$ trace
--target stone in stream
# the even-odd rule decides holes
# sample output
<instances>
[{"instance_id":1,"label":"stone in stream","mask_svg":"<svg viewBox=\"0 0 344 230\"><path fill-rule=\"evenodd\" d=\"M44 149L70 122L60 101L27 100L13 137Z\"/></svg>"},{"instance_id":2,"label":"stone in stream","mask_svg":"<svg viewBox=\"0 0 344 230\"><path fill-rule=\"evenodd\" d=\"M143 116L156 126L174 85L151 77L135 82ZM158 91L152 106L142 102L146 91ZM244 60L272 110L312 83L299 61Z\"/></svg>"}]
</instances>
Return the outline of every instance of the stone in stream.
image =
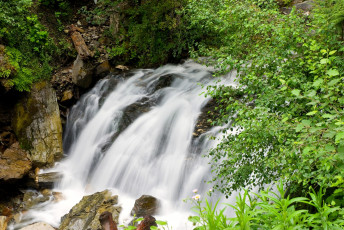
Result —
<instances>
[{"instance_id":1,"label":"stone in stream","mask_svg":"<svg viewBox=\"0 0 344 230\"><path fill-rule=\"evenodd\" d=\"M21 230L56 230L53 227L46 223L42 222L38 222L38 223L33 224L20 229Z\"/></svg>"},{"instance_id":2,"label":"stone in stream","mask_svg":"<svg viewBox=\"0 0 344 230\"><path fill-rule=\"evenodd\" d=\"M149 215L153 215L157 213L159 207L159 203L158 199L152 196L148 195L143 195L138 199L136 200L133 209L131 210L131 214L132 216L136 215L136 217L141 217Z\"/></svg>"},{"instance_id":3,"label":"stone in stream","mask_svg":"<svg viewBox=\"0 0 344 230\"><path fill-rule=\"evenodd\" d=\"M138 226L137 226L136 230L150 230L152 225L157 227L156 219L152 216L148 215L144 217L144 218Z\"/></svg>"},{"instance_id":4,"label":"stone in stream","mask_svg":"<svg viewBox=\"0 0 344 230\"><path fill-rule=\"evenodd\" d=\"M104 211L99 217L99 221L102 227L102 230L118 230L117 227L116 223L114 221L111 213L107 211Z\"/></svg>"},{"instance_id":5,"label":"stone in stream","mask_svg":"<svg viewBox=\"0 0 344 230\"><path fill-rule=\"evenodd\" d=\"M56 172L48 172L50 173L46 173L38 174L37 177L37 181L40 188L52 188L55 182L56 182L62 179L62 175L60 173Z\"/></svg>"},{"instance_id":6,"label":"stone in stream","mask_svg":"<svg viewBox=\"0 0 344 230\"><path fill-rule=\"evenodd\" d=\"M56 93L48 82L43 81L34 84L29 94L17 103L14 112L12 123L13 128L21 146L30 152L31 159L34 167L40 167L49 165L53 165L55 161L61 158L63 154L62 145L62 128L58 104L57 103Z\"/></svg>"},{"instance_id":7,"label":"stone in stream","mask_svg":"<svg viewBox=\"0 0 344 230\"><path fill-rule=\"evenodd\" d=\"M115 206L118 202L118 196L113 196L109 190L103 190L105 191L95 193L91 195L83 197L81 201L72 208L69 213L62 217L60 226L58 230L95 230L102 229L99 220L102 213L106 211L111 213L116 223L118 223L118 219L121 208L120 206Z\"/></svg>"}]
</instances>

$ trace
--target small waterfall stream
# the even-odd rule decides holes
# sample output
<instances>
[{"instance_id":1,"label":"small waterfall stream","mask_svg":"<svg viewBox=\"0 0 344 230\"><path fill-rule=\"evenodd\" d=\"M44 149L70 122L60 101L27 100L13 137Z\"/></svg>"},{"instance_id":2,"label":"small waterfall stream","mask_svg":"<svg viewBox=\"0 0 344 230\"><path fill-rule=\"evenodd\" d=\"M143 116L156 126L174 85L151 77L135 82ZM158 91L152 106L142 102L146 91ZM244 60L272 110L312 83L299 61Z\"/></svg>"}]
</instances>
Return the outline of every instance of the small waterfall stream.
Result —
<instances>
[{"instance_id":1,"label":"small waterfall stream","mask_svg":"<svg viewBox=\"0 0 344 230\"><path fill-rule=\"evenodd\" d=\"M200 94L205 90L201 85L207 86L215 83L210 72L206 67L188 61L181 65L166 65L155 70L138 70L126 76L110 76L98 82L96 86L81 98L79 102L73 107L69 115L64 136L64 147L67 157L50 171L59 171L64 175L61 182L55 186L54 191L62 192L65 199L57 203L48 202L40 205L29 211L24 217L31 222L44 221L58 227L60 218L85 195L106 189L112 189L113 193L119 195L119 200L123 208L120 218L122 222L130 220L129 215L135 199L144 194L155 196L162 201L162 210L157 219L168 220L174 229L187 229L186 225L189 208L182 200L192 196L192 190L197 188L202 195L212 187L205 183L211 176L210 168L207 158L202 157L208 150L216 145L216 141L212 141L205 136L216 135L220 128L215 127L198 137L194 137L193 133L202 110L209 100ZM235 72L223 78L222 84L234 84Z\"/></svg>"}]
</instances>

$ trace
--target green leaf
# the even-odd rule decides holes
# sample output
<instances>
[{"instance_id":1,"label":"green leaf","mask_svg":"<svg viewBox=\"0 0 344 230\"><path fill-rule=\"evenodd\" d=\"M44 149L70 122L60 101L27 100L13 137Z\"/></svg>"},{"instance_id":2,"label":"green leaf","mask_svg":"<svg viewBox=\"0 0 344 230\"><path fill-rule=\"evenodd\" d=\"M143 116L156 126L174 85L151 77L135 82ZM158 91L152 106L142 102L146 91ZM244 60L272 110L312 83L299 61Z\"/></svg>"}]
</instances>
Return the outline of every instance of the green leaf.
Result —
<instances>
[{"instance_id":1,"label":"green leaf","mask_svg":"<svg viewBox=\"0 0 344 230\"><path fill-rule=\"evenodd\" d=\"M325 150L330 152L335 151L335 147L333 145L329 144L328 143L325 147Z\"/></svg>"},{"instance_id":2,"label":"green leaf","mask_svg":"<svg viewBox=\"0 0 344 230\"><path fill-rule=\"evenodd\" d=\"M309 120L302 120L301 123L307 126L310 126L311 125L311 121Z\"/></svg>"},{"instance_id":3,"label":"green leaf","mask_svg":"<svg viewBox=\"0 0 344 230\"><path fill-rule=\"evenodd\" d=\"M195 223L199 223L200 221L200 217L198 216L189 216L188 219L190 222Z\"/></svg>"},{"instance_id":4,"label":"green leaf","mask_svg":"<svg viewBox=\"0 0 344 230\"><path fill-rule=\"evenodd\" d=\"M335 140L336 144L337 143L342 139L344 139L344 132L339 132L341 133L337 133Z\"/></svg>"},{"instance_id":5,"label":"green leaf","mask_svg":"<svg viewBox=\"0 0 344 230\"><path fill-rule=\"evenodd\" d=\"M333 76L338 76L339 74L338 70L334 69L331 69L327 71L326 74L332 77Z\"/></svg>"},{"instance_id":6,"label":"green leaf","mask_svg":"<svg viewBox=\"0 0 344 230\"><path fill-rule=\"evenodd\" d=\"M317 113L319 111L313 111L311 112L310 112L305 115L310 116L311 116Z\"/></svg>"},{"instance_id":7,"label":"green leaf","mask_svg":"<svg viewBox=\"0 0 344 230\"><path fill-rule=\"evenodd\" d=\"M295 89L291 91L292 94L296 96L299 96L300 94L300 90L296 89Z\"/></svg>"},{"instance_id":8,"label":"green leaf","mask_svg":"<svg viewBox=\"0 0 344 230\"><path fill-rule=\"evenodd\" d=\"M313 90L311 91L306 95L309 97L314 97L316 94L316 92L317 91Z\"/></svg>"},{"instance_id":9,"label":"green leaf","mask_svg":"<svg viewBox=\"0 0 344 230\"><path fill-rule=\"evenodd\" d=\"M322 64L327 64L329 61L329 59L325 58L323 59L321 59L320 62Z\"/></svg>"},{"instance_id":10,"label":"green leaf","mask_svg":"<svg viewBox=\"0 0 344 230\"><path fill-rule=\"evenodd\" d=\"M341 81L342 80L337 78L335 79L334 79L328 83L329 86L333 86L337 84L337 83Z\"/></svg>"},{"instance_id":11,"label":"green leaf","mask_svg":"<svg viewBox=\"0 0 344 230\"><path fill-rule=\"evenodd\" d=\"M157 224L162 226L167 225L167 222L165 221L156 220L156 222Z\"/></svg>"},{"instance_id":12,"label":"green leaf","mask_svg":"<svg viewBox=\"0 0 344 230\"><path fill-rule=\"evenodd\" d=\"M330 51L329 54L330 56L336 53L338 51L334 50L332 51Z\"/></svg>"},{"instance_id":13,"label":"green leaf","mask_svg":"<svg viewBox=\"0 0 344 230\"><path fill-rule=\"evenodd\" d=\"M296 128L295 127L296 132L300 132L304 127L304 125L302 124L298 124Z\"/></svg>"},{"instance_id":14,"label":"green leaf","mask_svg":"<svg viewBox=\"0 0 344 230\"><path fill-rule=\"evenodd\" d=\"M315 87L319 87L323 82L324 81L321 77L320 79L317 79L317 80L313 82L313 86Z\"/></svg>"},{"instance_id":15,"label":"green leaf","mask_svg":"<svg viewBox=\"0 0 344 230\"><path fill-rule=\"evenodd\" d=\"M324 114L323 116L322 114L322 118L334 119L332 118L336 117L336 115L328 114Z\"/></svg>"}]
</instances>

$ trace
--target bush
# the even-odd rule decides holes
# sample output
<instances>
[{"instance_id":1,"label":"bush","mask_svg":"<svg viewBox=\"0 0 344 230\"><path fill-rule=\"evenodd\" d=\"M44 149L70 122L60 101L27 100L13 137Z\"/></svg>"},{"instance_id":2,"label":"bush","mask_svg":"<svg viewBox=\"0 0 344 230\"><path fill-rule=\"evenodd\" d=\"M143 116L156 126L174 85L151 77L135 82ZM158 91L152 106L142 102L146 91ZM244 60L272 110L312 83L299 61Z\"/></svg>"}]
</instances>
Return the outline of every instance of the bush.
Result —
<instances>
[{"instance_id":1,"label":"bush","mask_svg":"<svg viewBox=\"0 0 344 230\"><path fill-rule=\"evenodd\" d=\"M245 187L262 186L283 177L292 185L301 184L306 187L310 184L317 184L324 187L343 186L344 150L344 117L343 108L344 102L343 79L344 61L342 55L344 50L341 35L337 30L338 20L333 20L325 6L330 3L332 8L341 8L342 1L320 1L311 15L307 17L294 9L289 15L281 14L277 4L264 1L247 1L225 0L219 7L203 7L202 5L193 12L190 20L204 23L193 23L196 26L208 28L212 35L218 37L215 43L204 40L199 49L194 51L193 56L211 56L214 64L219 68L219 74L235 69L239 72L237 87L228 87L221 85L208 88L208 95L216 99L220 105L217 109L220 115L214 118L213 124L233 124L224 130L224 140L209 154L215 175L214 180L217 184L216 188L228 195L234 191ZM235 129L241 132L229 132ZM192 1L195 5L199 1Z\"/></svg>"},{"instance_id":2,"label":"bush","mask_svg":"<svg viewBox=\"0 0 344 230\"><path fill-rule=\"evenodd\" d=\"M8 86L14 85L15 88L20 91L29 91L33 82L37 81L38 79L50 77L51 71L50 62L52 53L57 49L49 37L48 33L38 20L37 16L30 13L30 8L32 4L32 0L20 0L16 1L0 1L0 42L6 46L2 53L5 58L11 67L6 70L0 77L7 78L8 80Z\"/></svg>"},{"instance_id":3,"label":"bush","mask_svg":"<svg viewBox=\"0 0 344 230\"><path fill-rule=\"evenodd\" d=\"M258 194L254 193L250 193L246 190L241 194L236 196L236 205L228 204L235 212L235 216L231 218L224 216L225 208L217 211L218 201L214 206L205 199L205 206L201 200L193 200L194 205L194 210L196 210L197 216L192 216L188 219L196 226L194 230L229 230L236 229L247 230L262 229L262 230L281 229L343 229L344 225L344 209L333 201L327 202L324 199L324 190L320 189L318 193L313 190L308 192L310 199L303 197L299 197L291 198L287 195L281 180L277 186L278 194L268 188ZM299 205L303 206L307 205L308 209L301 209Z\"/></svg>"}]
</instances>

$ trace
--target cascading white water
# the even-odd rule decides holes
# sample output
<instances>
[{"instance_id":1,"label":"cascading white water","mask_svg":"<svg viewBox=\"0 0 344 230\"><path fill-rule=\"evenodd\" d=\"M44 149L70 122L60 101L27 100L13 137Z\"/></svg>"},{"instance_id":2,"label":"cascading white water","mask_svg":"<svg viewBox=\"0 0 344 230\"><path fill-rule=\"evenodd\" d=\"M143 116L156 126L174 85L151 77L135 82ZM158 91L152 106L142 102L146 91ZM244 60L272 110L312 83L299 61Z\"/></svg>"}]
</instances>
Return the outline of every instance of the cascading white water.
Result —
<instances>
[{"instance_id":1,"label":"cascading white water","mask_svg":"<svg viewBox=\"0 0 344 230\"><path fill-rule=\"evenodd\" d=\"M205 90L200 84L206 85L215 84L208 69L190 61L181 65L167 65L155 70L139 70L133 73L131 77L110 76L106 79L102 80L73 107L68 118L64 139L64 147L67 157L51 171L60 171L63 175L63 180L53 189L64 193L65 200L55 203L42 204L29 211L25 218L31 222L44 221L57 227L62 216L85 195L110 188L119 195L120 201L124 207L121 216L121 222L127 217L135 199L144 194L152 195L161 200L163 205L161 214L163 219L174 219L176 223L172 223L176 229L185 229L187 214L181 212L185 205L182 200L192 195L191 191L196 188L203 194L211 187L203 182L210 179L210 168L206 158L201 157L210 148L214 146L217 142L201 137L197 138L193 137L194 129L202 109L209 100L200 94ZM228 84L233 84L235 72L223 79ZM204 135L212 134L216 135L218 128L214 128ZM182 221L177 215L184 215Z\"/></svg>"}]
</instances>

